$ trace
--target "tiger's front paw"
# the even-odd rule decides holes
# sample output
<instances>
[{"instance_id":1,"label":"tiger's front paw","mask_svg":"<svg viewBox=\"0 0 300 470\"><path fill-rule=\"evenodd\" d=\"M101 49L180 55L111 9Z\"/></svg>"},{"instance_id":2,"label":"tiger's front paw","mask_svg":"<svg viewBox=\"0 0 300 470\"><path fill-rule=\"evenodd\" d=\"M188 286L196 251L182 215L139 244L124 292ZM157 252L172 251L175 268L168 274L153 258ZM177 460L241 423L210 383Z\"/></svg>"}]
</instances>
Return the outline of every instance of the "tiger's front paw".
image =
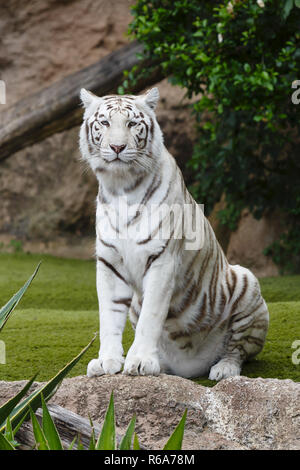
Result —
<instances>
[{"instance_id":1,"label":"tiger's front paw","mask_svg":"<svg viewBox=\"0 0 300 470\"><path fill-rule=\"evenodd\" d=\"M221 379L225 379L233 376L240 375L241 368L239 364L233 361L227 360L229 359L222 359L210 369L209 378L211 380L220 381Z\"/></svg>"},{"instance_id":2,"label":"tiger's front paw","mask_svg":"<svg viewBox=\"0 0 300 470\"><path fill-rule=\"evenodd\" d=\"M148 353L131 352L129 351L125 361L123 373L127 375L152 375L157 376L160 372L160 367L159 360L157 354L153 353Z\"/></svg>"},{"instance_id":3,"label":"tiger's front paw","mask_svg":"<svg viewBox=\"0 0 300 470\"><path fill-rule=\"evenodd\" d=\"M122 356L121 358L104 358L92 359L89 363L87 369L87 377L100 376L106 374L112 375L117 373L121 371L124 360Z\"/></svg>"}]
</instances>

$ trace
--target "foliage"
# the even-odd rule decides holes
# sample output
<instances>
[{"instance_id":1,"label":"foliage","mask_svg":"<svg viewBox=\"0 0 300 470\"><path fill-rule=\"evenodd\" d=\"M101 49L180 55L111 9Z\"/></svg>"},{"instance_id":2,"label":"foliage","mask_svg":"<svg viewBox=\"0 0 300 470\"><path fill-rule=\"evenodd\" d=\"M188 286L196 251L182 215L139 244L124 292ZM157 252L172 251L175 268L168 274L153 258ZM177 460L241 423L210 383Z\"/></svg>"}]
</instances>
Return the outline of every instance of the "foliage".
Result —
<instances>
[{"instance_id":1,"label":"foliage","mask_svg":"<svg viewBox=\"0 0 300 470\"><path fill-rule=\"evenodd\" d=\"M278 212L286 232L266 251L284 270L300 271L300 195L299 174L300 128L298 99L292 103L292 94L297 92L291 87L298 84L300 63L300 2L296 0L235 0L229 1L191 0L137 0L132 10L134 16L129 32L144 44L144 55L160 61L166 76L171 76L171 82L186 88L189 96L196 95L197 99L194 108L198 124L198 139L190 164L194 171L194 183L191 188L194 195L205 207L208 214L224 193L227 207L219 213L220 221L234 230L243 208L248 208L255 217L259 218L266 212ZM130 87L131 74L127 72L125 86Z\"/></svg>"},{"instance_id":2,"label":"foliage","mask_svg":"<svg viewBox=\"0 0 300 470\"><path fill-rule=\"evenodd\" d=\"M44 385L37 390L31 393L27 398L23 399L37 375L32 377L19 393L3 404L0 408L0 449L13 450L17 445L13 438L24 420L27 419L29 413L33 418L33 410L36 410L42 404L44 407L44 402L43 395L47 401L52 397L61 382L91 345L95 339L95 336L90 343L69 363ZM7 302L5 306L0 309L0 331L1 331L14 310L37 274L40 264L39 264L33 273L21 289ZM41 442L40 445L42 449L45 444ZM39 438L43 437L40 433Z\"/></svg>"},{"instance_id":3,"label":"foliage","mask_svg":"<svg viewBox=\"0 0 300 470\"><path fill-rule=\"evenodd\" d=\"M63 450L61 439L47 407L46 402L52 397L60 383L81 358L95 340L95 336L86 347L68 364L44 385L39 388L22 401L35 379L36 375L30 379L20 392L5 403L0 408L0 450L15 450L20 444L14 439L17 432L24 421L30 414L35 441L35 449L40 450ZM112 393L100 435L96 441L93 431L90 440L89 450L115 450L116 446L114 402L113 393ZM5 306L0 309L0 332L13 311L23 296L38 272L40 262L34 272L20 290L9 300ZM180 450L181 448L186 417L186 410L180 422L170 437L164 449ZM134 416L129 424L128 428L119 446L119 450L130 450L135 426L136 418ZM34 413L34 411L42 405L43 414L42 427ZM135 434L132 449L139 450L140 448L137 436ZM77 450L83 450L83 447L78 436ZM75 439L68 448L72 450L75 443Z\"/></svg>"},{"instance_id":4,"label":"foliage","mask_svg":"<svg viewBox=\"0 0 300 470\"><path fill-rule=\"evenodd\" d=\"M0 309L0 331L2 330L5 324L14 310L25 293L27 289L36 275L40 266L40 263L32 275L20 290Z\"/></svg>"}]
</instances>

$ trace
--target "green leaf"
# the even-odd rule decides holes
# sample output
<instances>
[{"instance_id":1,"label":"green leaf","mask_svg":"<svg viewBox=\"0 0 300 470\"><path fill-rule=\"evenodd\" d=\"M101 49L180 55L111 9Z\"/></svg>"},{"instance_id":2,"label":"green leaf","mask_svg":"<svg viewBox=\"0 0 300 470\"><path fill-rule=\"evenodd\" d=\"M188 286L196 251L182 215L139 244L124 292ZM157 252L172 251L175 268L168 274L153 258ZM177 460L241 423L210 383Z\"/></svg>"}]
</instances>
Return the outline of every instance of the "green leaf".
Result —
<instances>
[{"instance_id":1,"label":"green leaf","mask_svg":"<svg viewBox=\"0 0 300 470\"><path fill-rule=\"evenodd\" d=\"M3 431L5 424L6 420L9 416L10 414L23 397L27 392L31 386L35 379L37 374L33 377L32 377L19 393L14 397L7 401L5 404L0 407L0 431Z\"/></svg>"},{"instance_id":2,"label":"green leaf","mask_svg":"<svg viewBox=\"0 0 300 470\"><path fill-rule=\"evenodd\" d=\"M136 416L133 416L126 432L120 444L120 450L130 450L131 448L132 436L133 436L136 420Z\"/></svg>"},{"instance_id":3,"label":"green leaf","mask_svg":"<svg viewBox=\"0 0 300 470\"><path fill-rule=\"evenodd\" d=\"M32 281L36 275L39 269L41 262L40 262L34 272L27 281L24 285L0 310L0 331L1 331L5 324L25 293Z\"/></svg>"},{"instance_id":4,"label":"green leaf","mask_svg":"<svg viewBox=\"0 0 300 470\"><path fill-rule=\"evenodd\" d=\"M140 447L138 437L136 433L134 434L133 449L134 450L140 450Z\"/></svg>"},{"instance_id":5,"label":"green leaf","mask_svg":"<svg viewBox=\"0 0 300 470\"><path fill-rule=\"evenodd\" d=\"M300 0L295 0L295 6L299 8L300 8Z\"/></svg>"},{"instance_id":6,"label":"green leaf","mask_svg":"<svg viewBox=\"0 0 300 470\"><path fill-rule=\"evenodd\" d=\"M56 389L60 383L81 358L86 351L87 351L94 341L96 337L96 334L94 337L86 347L69 363L51 379L44 385L37 390L32 393L24 400L11 411L10 417L13 427L17 425L21 419L23 419L25 414L27 416L29 409L29 404L34 412L37 408L41 406L41 392L47 402L54 393L55 393ZM5 423L0 428L0 432L4 429Z\"/></svg>"},{"instance_id":7,"label":"green leaf","mask_svg":"<svg viewBox=\"0 0 300 470\"><path fill-rule=\"evenodd\" d=\"M11 423L9 416L7 418L5 431L5 435L10 442L12 442L14 440L14 436Z\"/></svg>"},{"instance_id":8,"label":"green leaf","mask_svg":"<svg viewBox=\"0 0 300 470\"><path fill-rule=\"evenodd\" d=\"M114 404L113 393L112 391L108 408L100 435L96 444L96 450L115 450L115 427L114 408Z\"/></svg>"},{"instance_id":9,"label":"green leaf","mask_svg":"<svg viewBox=\"0 0 300 470\"><path fill-rule=\"evenodd\" d=\"M84 450L84 447L81 441L80 442L80 437L78 434L77 449L78 450Z\"/></svg>"},{"instance_id":10,"label":"green leaf","mask_svg":"<svg viewBox=\"0 0 300 470\"><path fill-rule=\"evenodd\" d=\"M90 439L89 446L89 450L95 450L96 445L95 432L93 423L91 417L89 416L90 425L92 429L92 433Z\"/></svg>"},{"instance_id":11,"label":"green leaf","mask_svg":"<svg viewBox=\"0 0 300 470\"><path fill-rule=\"evenodd\" d=\"M285 4L283 8L283 18L286 19L289 15L291 11L292 7L293 9L294 0L286 0Z\"/></svg>"},{"instance_id":12,"label":"green leaf","mask_svg":"<svg viewBox=\"0 0 300 470\"><path fill-rule=\"evenodd\" d=\"M50 450L49 447L47 440L43 431L32 409L29 404L29 409L31 418L34 435L35 439L36 449L39 450Z\"/></svg>"},{"instance_id":13,"label":"green leaf","mask_svg":"<svg viewBox=\"0 0 300 470\"><path fill-rule=\"evenodd\" d=\"M10 443L8 439L0 432L0 450L15 450L14 446Z\"/></svg>"},{"instance_id":14,"label":"green leaf","mask_svg":"<svg viewBox=\"0 0 300 470\"><path fill-rule=\"evenodd\" d=\"M210 57L205 54L204 52L201 52L197 54L195 58L197 60L199 60L205 63L209 62L210 61Z\"/></svg>"},{"instance_id":15,"label":"green leaf","mask_svg":"<svg viewBox=\"0 0 300 470\"><path fill-rule=\"evenodd\" d=\"M73 448L77 439L77 437L76 435L68 448L68 450L73 450Z\"/></svg>"},{"instance_id":16,"label":"green leaf","mask_svg":"<svg viewBox=\"0 0 300 470\"><path fill-rule=\"evenodd\" d=\"M176 428L165 445L163 449L164 450L181 450L185 424L187 414L187 410L185 410L184 414Z\"/></svg>"},{"instance_id":17,"label":"green leaf","mask_svg":"<svg viewBox=\"0 0 300 470\"><path fill-rule=\"evenodd\" d=\"M45 436L48 442L50 450L63 450L63 447L58 433L55 425L50 414L45 401L43 397L43 394L41 394L42 408L43 409L42 428Z\"/></svg>"}]
</instances>

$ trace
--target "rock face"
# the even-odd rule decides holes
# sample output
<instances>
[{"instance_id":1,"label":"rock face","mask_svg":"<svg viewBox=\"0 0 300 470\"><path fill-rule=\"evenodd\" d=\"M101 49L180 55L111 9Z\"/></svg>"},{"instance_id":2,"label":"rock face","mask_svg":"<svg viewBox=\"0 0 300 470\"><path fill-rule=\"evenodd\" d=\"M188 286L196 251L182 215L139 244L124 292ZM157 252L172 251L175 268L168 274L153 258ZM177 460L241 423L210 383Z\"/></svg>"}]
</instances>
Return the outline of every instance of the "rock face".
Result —
<instances>
[{"instance_id":1,"label":"rock face","mask_svg":"<svg viewBox=\"0 0 300 470\"><path fill-rule=\"evenodd\" d=\"M274 214L272 217L266 216L259 220L256 219L245 209L242 213L239 225L236 231L231 233L227 249L227 255L228 259L231 264L240 264L253 270L257 276L261 277L268 276L274 276L278 275L278 268L270 258L262 255L263 250L277 239L279 234L283 232L282 219L279 215Z\"/></svg>"},{"instance_id":2,"label":"rock face","mask_svg":"<svg viewBox=\"0 0 300 470\"><path fill-rule=\"evenodd\" d=\"M114 391L116 422L118 433L122 435L134 413L137 417L136 429L140 442L148 449L162 449L171 433L178 423L186 408L188 411L183 445L183 449L235 449L248 450L252 449L271 450L279 449L290 450L300 449L300 384L289 380L235 377L223 380L212 388L203 387L189 380L174 376L162 375L158 377L133 377L120 375L89 378L82 376L65 379L50 402L64 407L86 418L90 415L95 423L103 423L111 392ZM15 394L25 382L0 382L0 405Z\"/></svg>"}]
</instances>

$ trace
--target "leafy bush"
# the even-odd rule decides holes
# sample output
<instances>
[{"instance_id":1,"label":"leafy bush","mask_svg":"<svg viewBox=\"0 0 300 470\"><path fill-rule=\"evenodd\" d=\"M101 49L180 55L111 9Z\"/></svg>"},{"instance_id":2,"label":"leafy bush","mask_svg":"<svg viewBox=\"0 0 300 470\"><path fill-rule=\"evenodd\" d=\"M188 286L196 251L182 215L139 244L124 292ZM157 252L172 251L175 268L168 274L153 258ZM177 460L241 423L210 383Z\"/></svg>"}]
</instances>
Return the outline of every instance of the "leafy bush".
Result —
<instances>
[{"instance_id":1,"label":"leafy bush","mask_svg":"<svg viewBox=\"0 0 300 470\"><path fill-rule=\"evenodd\" d=\"M300 270L300 196L299 173L300 129L299 108L291 98L298 83L300 64L300 0L233 0L229 2L205 0L151 0L138 0L132 10L134 17L129 32L145 46L144 55L160 61L166 77L171 75L171 82L186 88L188 95L199 94L199 98L194 106L198 124L198 141L189 165L194 169L194 178L191 190L200 203L204 203L208 214L224 193L227 207L218 214L222 223L234 230L243 208L248 208L257 219L265 213L277 211L286 229L281 238L264 252L273 257L274 261L284 269L295 272ZM126 76L125 89L135 77L131 70Z\"/></svg>"}]
</instances>

